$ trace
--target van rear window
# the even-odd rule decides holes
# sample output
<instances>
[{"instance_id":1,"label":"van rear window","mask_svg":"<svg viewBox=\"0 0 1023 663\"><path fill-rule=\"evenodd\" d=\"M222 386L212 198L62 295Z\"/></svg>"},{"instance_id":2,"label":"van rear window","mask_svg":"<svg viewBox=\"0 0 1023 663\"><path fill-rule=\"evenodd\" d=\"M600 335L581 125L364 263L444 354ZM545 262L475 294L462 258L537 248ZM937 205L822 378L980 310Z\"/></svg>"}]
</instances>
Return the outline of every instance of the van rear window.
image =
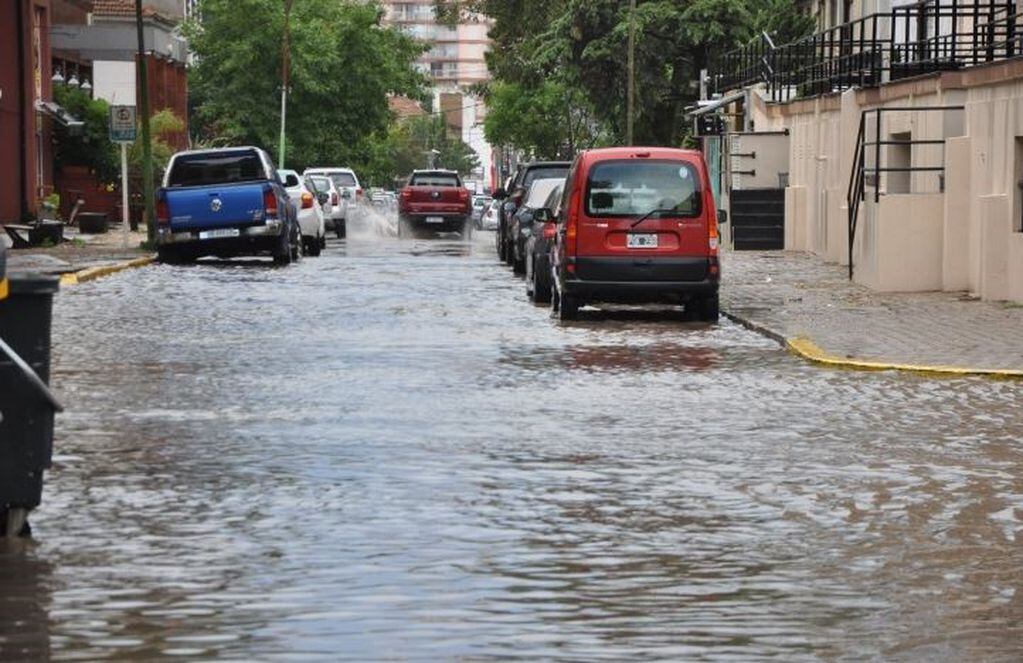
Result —
<instances>
[{"instance_id":1,"label":"van rear window","mask_svg":"<svg viewBox=\"0 0 1023 663\"><path fill-rule=\"evenodd\" d=\"M186 187L266 180L263 164L257 153L251 151L237 152L183 155L175 159L168 177L168 187Z\"/></svg>"},{"instance_id":2,"label":"van rear window","mask_svg":"<svg viewBox=\"0 0 1023 663\"><path fill-rule=\"evenodd\" d=\"M607 161L596 164L590 171L587 184L586 201L586 214L593 217L619 217L642 216L657 210L669 211L674 215L682 217L698 216L702 210L702 199L697 170L690 164L683 161L629 161Z\"/></svg>"}]
</instances>

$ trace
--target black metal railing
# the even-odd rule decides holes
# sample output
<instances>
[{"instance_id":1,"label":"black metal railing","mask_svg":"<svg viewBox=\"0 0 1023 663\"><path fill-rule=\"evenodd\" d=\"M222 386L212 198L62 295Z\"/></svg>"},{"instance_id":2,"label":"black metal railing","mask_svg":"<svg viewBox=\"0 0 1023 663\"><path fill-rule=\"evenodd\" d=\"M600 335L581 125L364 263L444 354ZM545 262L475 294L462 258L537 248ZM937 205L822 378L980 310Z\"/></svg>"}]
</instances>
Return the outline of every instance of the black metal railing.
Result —
<instances>
[{"instance_id":1,"label":"black metal railing","mask_svg":"<svg viewBox=\"0 0 1023 663\"><path fill-rule=\"evenodd\" d=\"M928 106L924 107L893 107L868 109L862 111L858 130L853 164L847 191L848 229L848 273L851 280L854 272L853 248L857 229L860 204L865 200L868 178L874 189L874 203L880 202L882 173L905 173L911 176L915 173L937 173L943 189L945 169L945 138L914 139L884 138L883 114L887 112L935 112L964 111L964 106ZM912 147L923 145L938 145L942 147L940 160L936 163L926 162L921 165L913 165ZM890 165L890 161L882 163L882 148L887 146L904 146L908 148L909 165ZM872 148L872 165L868 165L868 148ZM873 114L870 123L867 118Z\"/></svg>"},{"instance_id":2,"label":"black metal railing","mask_svg":"<svg viewBox=\"0 0 1023 663\"><path fill-rule=\"evenodd\" d=\"M710 91L720 93L759 83L766 83L772 100L779 101L845 90L854 87L874 87L884 82L937 71L951 70L1021 55L1022 12L1018 14L1014 0L922 0L915 4L897 7L888 12L872 14L777 47L764 35L712 62L709 74Z\"/></svg>"}]
</instances>

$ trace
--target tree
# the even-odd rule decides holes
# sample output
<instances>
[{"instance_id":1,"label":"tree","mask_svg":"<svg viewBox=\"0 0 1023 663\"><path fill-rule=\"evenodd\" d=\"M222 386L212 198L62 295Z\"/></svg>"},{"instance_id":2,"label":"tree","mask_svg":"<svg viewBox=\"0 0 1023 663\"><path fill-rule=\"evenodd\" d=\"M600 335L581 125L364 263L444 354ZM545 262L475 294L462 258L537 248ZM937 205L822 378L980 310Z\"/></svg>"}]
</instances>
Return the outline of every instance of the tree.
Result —
<instances>
[{"instance_id":1,"label":"tree","mask_svg":"<svg viewBox=\"0 0 1023 663\"><path fill-rule=\"evenodd\" d=\"M111 182L117 179L119 171L118 148L109 140L109 106L104 100L91 98L87 92L70 86L54 86L55 101L84 123L83 131L74 133L62 125L56 124L53 133L54 157L54 166L58 169L64 166L85 166L95 173L98 179L103 182Z\"/></svg>"},{"instance_id":2,"label":"tree","mask_svg":"<svg viewBox=\"0 0 1023 663\"><path fill-rule=\"evenodd\" d=\"M423 96L425 80L411 65L426 47L398 31L381 26L382 12L375 2L342 2L335 0L298 0L291 11L287 150L289 166L344 164L358 168L373 158L374 140L393 121L387 103L388 95ZM282 0L202 0L200 6L201 23L192 23L185 27L198 61L190 71L190 90L194 100L194 122L198 140L223 144L257 144L277 152L284 10Z\"/></svg>"},{"instance_id":3,"label":"tree","mask_svg":"<svg viewBox=\"0 0 1023 663\"><path fill-rule=\"evenodd\" d=\"M484 124L487 140L493 144L513 146L533 158L552 159L570 158L578 149L592 147L603 142L587 100L580 90L572 86L551 80L532 86L519 83L495 82L488 90L486 96L488 111Z\"/></svg>"},{"instance_id":4,"label":"tree","mask_svg":"<svg viewBox=\"0 0 1023 663\"><path fill-rule=\"evenodd\" d=\"M625 132L626 102L626 58L629 21L634 19L637 33L636 64L637 113L635 131L636 142L660 145L679 145L689 128L683 109L697 100L699 71L707 67L712 54L730 50L764 30L775 31L784 42L800 35L812 25L796 8L796 0L640 0L635 16L630 17L628 0L435 0L440 14L448 21L462 20L474 13L484 13L494 20L491 36L495 43L488 56L488 65L499 82L517 84L529 95L552 83L575 92L593 114L586 128L614 143L622 140Z\"/></svg>"}]
</instances>

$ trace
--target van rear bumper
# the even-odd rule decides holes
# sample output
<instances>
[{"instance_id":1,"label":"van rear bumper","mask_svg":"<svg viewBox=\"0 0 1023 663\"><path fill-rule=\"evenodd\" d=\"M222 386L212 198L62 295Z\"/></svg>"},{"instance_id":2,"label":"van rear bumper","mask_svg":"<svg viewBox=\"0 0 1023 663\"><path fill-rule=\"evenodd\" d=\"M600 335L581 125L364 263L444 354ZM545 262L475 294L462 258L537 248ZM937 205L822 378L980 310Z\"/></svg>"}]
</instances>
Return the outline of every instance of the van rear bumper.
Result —
<instances>
[{"instance_id":1,"label":"van rear bumper","mask_svg":"<svg viewBox=\"0 0 1023 663\"><path fill-rule=\"evenodd\" d=\"M575 272L562 272L559 286L564 293L582 300L615 303L646 303L663 302L676 303L718 294L720 282L717 259L708 257L676 258L594 258L582 257L571 261L575 268Z\"/></svg>"}]
</instances>

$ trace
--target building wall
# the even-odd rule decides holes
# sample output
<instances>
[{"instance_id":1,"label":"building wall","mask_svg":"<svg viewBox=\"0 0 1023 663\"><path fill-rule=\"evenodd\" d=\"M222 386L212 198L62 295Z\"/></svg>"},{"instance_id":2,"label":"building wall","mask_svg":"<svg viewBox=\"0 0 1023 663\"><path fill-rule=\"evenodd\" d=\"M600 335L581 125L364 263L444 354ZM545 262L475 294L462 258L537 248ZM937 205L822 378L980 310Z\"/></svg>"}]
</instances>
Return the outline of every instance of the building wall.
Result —
<instances>
[{"instance_id":1,"label":"building wall","mask_svg":"<svg viewBox=\"0 0 1023 663\"><path fill-rule=\"evenodd\" d=\"M0 112L4 121L0 131L0 162L11 165L0 179L0 223L16 221L25 213L37 214L39 200L52 191L52 174L51 121L34 110L35 99L52 100L49 29L52 9L50 0L11 0L0 4L0 51L4 56L0 61L0 85L4 89L0 101ZM20 7L23 22L20 29L21 57L19 61L19 40L18 11ZM55 0L52 5L64 5L59 0Z\"/></svg>"},{"instance_id":2,"label":"building wall","mask_svg":"<svg viewBox=\"0 0 1023 663\"><path fill-rule=\"evenodd\" d=\"M879 107L920 109L937 106L962 106L964 110L890 111L882 114L881 139L942 140L944 145L881 146L881 168L897 164L921 167L945 164L944 178L933 172L880 174L878 200L875 204L875 183L868 182L860 209L853 257L855 280L873 288L886 291L965 290L985 299L1023 302L1023 142L1023 60L1009 60L958 71L920 77L875 88L768 106L755 119L759 129L790 130L789 185L786 195L786 249L808 250L839 264L848 264L848 185L856 153L856 138L862 111ZM874 115L867 115L867 140L875 139ZM866 148L866 165L874 165L874 148Z\"/></svg>"}]
</instances>

